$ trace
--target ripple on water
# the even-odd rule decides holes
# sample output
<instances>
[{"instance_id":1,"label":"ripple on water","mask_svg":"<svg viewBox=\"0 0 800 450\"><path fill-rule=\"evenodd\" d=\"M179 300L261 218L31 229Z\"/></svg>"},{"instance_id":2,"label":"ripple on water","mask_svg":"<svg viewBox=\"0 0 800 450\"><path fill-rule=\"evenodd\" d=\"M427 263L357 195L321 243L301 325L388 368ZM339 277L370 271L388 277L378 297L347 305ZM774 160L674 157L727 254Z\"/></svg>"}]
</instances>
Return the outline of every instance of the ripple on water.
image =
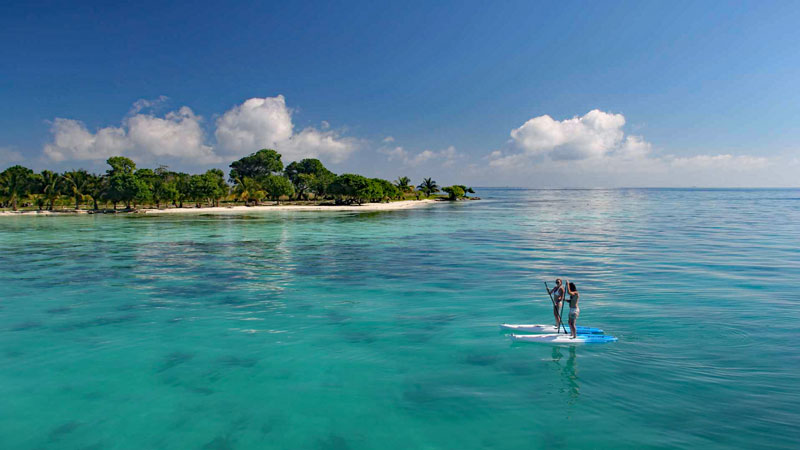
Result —
<instances>
[{"instance_id":1,"label":"ripple on water","mask_svg":"<svg viewBox=\"0 0 800 450\"><path fill-rule=\"evenodd\" d=\"M797 191L619 190L480 190L486 201L386 214L257 214L199 217L62 217L42 221L32 217L4 217L0 237L0 351L7 365L0 365L4 401L16 412L0 425L4 448L77 448L94 444L118 448L164 448L178 441L191 448L410 448L431 447L496 448L649 448L799 448L800 398L796 383L800 352L796 345L800 283L800 210ZM582 321L620 337L619 343L599 346L512 345L496 326L502 322L548 322L553 318L541 282L559 277L576 281L582 292ZM107 436L149 436L140 442Z\"/></svg>"}]
</instances>

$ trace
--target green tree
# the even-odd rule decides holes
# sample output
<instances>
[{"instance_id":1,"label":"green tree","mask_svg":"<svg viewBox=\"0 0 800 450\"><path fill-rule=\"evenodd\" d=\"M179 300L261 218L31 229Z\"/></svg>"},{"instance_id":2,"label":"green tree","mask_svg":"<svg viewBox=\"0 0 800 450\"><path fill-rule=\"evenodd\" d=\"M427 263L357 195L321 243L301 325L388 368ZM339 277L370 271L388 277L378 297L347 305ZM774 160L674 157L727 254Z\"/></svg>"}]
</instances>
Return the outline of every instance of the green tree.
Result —
<instances>
[{"instance_id":1,"label":"green tree","mask_svg":"<svg viewBox=\"0 0 800 450\"><path fill-rule=\"evenodd\" d=\"M465 196L464 186L458 185L449 186L442 188L442 191L448 194L448 200L454 201L459 199Z\"/></svg>"},{"instance_id":2,"label":"green tree","mask_svg":"<svg viewBox=\"0 0 800 450\"><path fill-rule=\"evenodd\" d=\"M221 169L210 169L204 175L208 180L208 181L213 187L211 191L211 198L214 202L214 206L219 206L220 200L228 196L230 192L230 186L226 183L224 173Z\"/></svg>"},{"instance_id":3,"label":"green tree","mask_svg":"<svg viewBox=\"0 0 800 450\"><path fill-rule=\"evenodd\" d=\"M33 186L34 179L34 175L32 170L19 165L16 165L8 168L0 174L0 191L5 199L12 204L12 210L16 211L18 206L18 201L28 196Z\"/></svg>"},{"instance_id":4,"label":"green tree","mask_svg":"<svg viewBox=\"0 0 800 450\"><path fill-rule=\"evenodd\" d=\"M267 175L259 180L267 194L271 199L279 203L280 196L285 196L289 197L293 194L294 190L292 183L287 177L279 175Z\"/></svg>"},{"instance_id":5,"label":"green tree","mask_svg":"<svg viewBox=\"0 0 800 450\"><path fill-rule=\"evenodd\" d=\"M172 202L172 205L183 209L183 202L191 201L192 197L192 187L190 181L191 177L188 173L182 172L172 172L172 176L174 177L175 189L179 192L175 200L179 203Z\"/></svg>"},{"instance_id":6,"label":"green tree","mask_svg":"<svg viewBox=\"0 0 800 450\"><path fill-rule=\"evenodd\" d=\"M209 178L204 175L198 174L191 175L189 180L190 188L190 198L195 202L195 206L199 208L202 202L208 202L213 194L214 186L209 182Z\"/></svg>"},{"instance_id":7,"label":"green tree","mask_svg":"<svg viewBox=\"0 0 800 450\"><path fill-rule=\"evenodd\" d=\"M112 168L107 170L107 174L110 176L116 174L122 173L126 173L133 174L136 169L135 163L130 159L126 157L118 156L108 158L106 162Z\"/></svg>"},{"instance_id":8,"label":"green tree","mask_svg":"<svg viewBox=\"0 0 800 450\"><path fill-rule=\"evenodd\" d=\"M98 202L105 196L108 188L107 181L108 181L107 177L93 174L88 174L88 183L86 188L86 192L92 199L94 210L98 210L99 206Z\"/></svg>"},{"instance_id":9,"label":"green tree","mask_svg":"<svg viewBox=\"0 0 800 450\"><path fill-rule=\"evenodd\" d=\"M234 189L234 193L237 199L245 202L245 206L251 204L257 205L259 201L267 195L258 181L255 180L249 177L244 177L235 180Z\"/></svg>"},{"instance_id":10,"label":"green tree","mask_svg":"<svg viewBox=\"0 0 800 450\"><path fill-rule=\"evenodd\" d=\"M309 158L293 162L286 167L285 173L294 186L295 191L298 199L302 198L308 191L314 192L315 190L324 192L324 188L329 185L335 175L330 171L317 159L312 158ZM318 184L318 180L322 182Z\"/></svg>"},{"instance_id":11,"label":"green tree","mask_svg":"<svg viewBox=\"0 0 800 450\"><path fill-rule=\"evenodd\" d=\"M34 202L37 206L37 210L42 211L46 203L46 198L41 194L35 194L33 195L34 199Z\"/></svg>"},{"instance_id":12,"label":"green tree","mask_svg":"<svg viewBox=\"0 0 800 450\"><path fill-rule=\"evenodd\" d=\"M242 158L230 164L230 179L233 183L238 178L249 177L255 179L268 175L278 173L283 170L283 164L281 161L281 155L274 150L270 149L262 149L257 152Z\"/></svg>"},{"instance_id":13,"label":"green tree","mask_svg":"<svg viewBox=\"0 0 800 450\"><path fill-rule=\"evenodd\" d=\"M475 191L470 187L468 187L464 185L455 185L461 188L464 192L464 197L467 197L466 193L475 193Z\"/></svg>"},{"instance_id":14,"label":"green tree","mask_svg":"<svg viewBox=\"0 0 800 450\"><path fill-rule=\"evenodd\" d=\"M107 164L112 168L107 170L108 184L106 195L109 201L111 201L115 210L118 203L124 202L127 209L131 209L131 204L136 198L140 198L145 195L148 188L145 182L144 182L135 175L136 166L134 162L127 157L116 156L107 159Z\"/></svg>"},{"instance_id":15,"label":"green tree","mask_svg":"<svg viewBox=\"0 0 800 450\"><path fill-rule=\"evenodd\" d=\"M387 201L392 199L396 199L402 196L400 189L392 183L386 180L378 178L374 178L370 180L374 185L373 189L375 197L371 198L372 201Z\"/></svg>"},{"instance_id":16,"label":"green tree","mask_svg":"<svg viewBox=\"0 0 800 450\"><path fill-rule=\"evenodd\" d=\"M152 169L144 168L135 171L134 175L137 180L137 184L139 187L133 199L134 205L149 203L153 201L153 191L156 183L159 178Z\"/></svg>"},{"instance_id":17,"label":"green tree","mask_svg":"<svg viewBox=\"0 0 800 450\"><path fill-rule=\"evenodd\" d=\"M315 198L323 198L329 194L329 188L336 178L336 174L326 169L325 171L314 174L312 179L309 182L309 189L315 196Z\"/></svg>"},{"instance_id":18,"label":"green tree","mask_svg":"<svg viewBox=\"0 0 800 450\"><path fill-rule=\"evenodd\" d=\"M337 203L345 203L350 204L354 202L360 205L367 200L374 194L372 190L374 183L370 183L370 180L360 175L354 174L344 174L336 177L329 187L330 191L336 198Z\"/></svg>"},{"instance_id":19,"label":"green tree","mask_svg":"<svg viewBox=\"0 0 800 450\"><path fill-rule=\"evenodd\" d=\"M40 182L40 192L48 202L48 210L52 211L54 208L54 203L60 196L62 192L62 177L60 174L47 170L43 170L39 178Z\"/></svg>"},{"instance_id":20,"label":"green tree","mask_svg":"<svg viewBox=\"0 0 800 450\"><path fill-rule=\"evenodd\" d=\"M144 181L138 178L134 174L128 173L122 173L109 177L107 194L108 198L113 204L115 210L117 203L122 202L125 204L127 209L131 209L132 203L136 200L146 199L149 193L149 189Z\"/></svg>"},{"instance_id":21,"label":"green tree","mask_svg":"<svg viewBox=\"0 0 800 450\"><path fill-rule=\"evenodd\" d=\"M177 201L179 194L177 186L177 178L175 173L168 170L167 166L161 166L154 171L156 177L153 182L152 187L152 200L156 203L156 207L159 208L162 202L167 203L174 203Z\"/></svg>"},{"instance_id":22,"label":"green tree","mask_svg":"<svg viewBox=\"0 0 800 450\"><path fill-rule=\"evenodd\" d=\"M92 179L89 173L86 170L80 169L64 173L63 178L66 189L69 195L73 197L75 201L75 208L77 211L80 207L80 203L89 192Z\"/></svg>"},{"instance_id":23,"label":"green tree","mask_svg":"<svg viewBox=\"0 0 800 450\"><path fill-rule=\"evenodd\" d=\"M425 193L426 197L428 197L434 193L439 192L439 187L436 182L431 179L433 178L424 178L422 183L417 187L421 192Z\"/></svg>"},{"instance_id":24,"label":"green tree","mask_svg":"<svg viewBox=\"0 0 800 450\"><path fill-rule=\"evenodd\" d=\"M406 193L410 192L414 189L410 184L411 181L409 177L403 176L398 178L395 182L395 186L401 191L399 192Z\"/></svg>"}]
</instances>

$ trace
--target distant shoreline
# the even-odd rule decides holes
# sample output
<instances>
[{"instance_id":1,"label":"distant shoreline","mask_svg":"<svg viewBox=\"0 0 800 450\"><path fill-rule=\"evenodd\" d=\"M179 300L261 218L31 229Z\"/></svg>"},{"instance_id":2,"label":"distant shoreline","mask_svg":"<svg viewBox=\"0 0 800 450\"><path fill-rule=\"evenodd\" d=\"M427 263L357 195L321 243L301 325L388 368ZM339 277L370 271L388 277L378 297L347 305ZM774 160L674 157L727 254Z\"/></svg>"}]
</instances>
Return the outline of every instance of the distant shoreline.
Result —
<instances>
[{"instance_id":1,"label":"distant shoreline","mask_svg":"<svg viewBox=\"0 0 800 450\"><path fill-rule=\"evenodd\" d=\"M161 209L149 208L129 210L61 210L53 211L45 210L7 211L0 211L0 216L45 216L101 214L220 214L274 211L349 211L353 212L366 211L384 211L403 210L428 206L438 201L431 199L424 199L420 200L407 200L384 203L365 203L361 205L309 205L281 204L250 206L236 205L237 206L168 208Z\"/></svg>"}]
</instances>

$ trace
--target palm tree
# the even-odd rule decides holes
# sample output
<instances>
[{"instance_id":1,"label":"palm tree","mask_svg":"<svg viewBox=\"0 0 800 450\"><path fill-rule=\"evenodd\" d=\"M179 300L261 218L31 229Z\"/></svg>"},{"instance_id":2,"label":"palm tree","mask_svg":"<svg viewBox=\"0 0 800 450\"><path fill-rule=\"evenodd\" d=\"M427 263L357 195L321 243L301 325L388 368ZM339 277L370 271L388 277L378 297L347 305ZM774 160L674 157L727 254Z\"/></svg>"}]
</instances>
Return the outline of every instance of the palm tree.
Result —
<instances>
[{"instance_id":1,"label":"palm tree","mask_svg":"<svg viewBox=\"0 0 800 450\"><path fill-rule=\"evenodd\" d=\"M75 198L75 209L79 210L80 202L88 192L92 181L90 176L86 170L82 169L64 173L63 177L67 191Z\"/></svg>"},{"instance_id":2,"label":"palm tree","mask_svg":"<svg viewBox=\"0 0 800 450\"><path fill-rule=\"evenodd\" d=\"M54 202L61 195L62 176L49 170L44 170L41 174L42 191L41 192L48 201L49 205L48 209L52 211L54 207Z\"/></svg>"},{"instance_id":3,"label":"palm tree","mask_svg":"<svg viewBox=\"0 0 800 450\"><path fill-rule=\"evenodd\" d=\"M439 187L436 183L432 178L424 178L422 183L418 187L419 190L425 193L427 198L434 193L439 192Z\"/></svg>"},{"instance_id":4,"label":"palm tree","mask_svg":"<svg viewBox=\"0 0 800 450\"><path fill-rule=\"evenodd\" d=\"M413 189L410 185L410 178L403 176L404 177L399 177L395 182L395 186L403 193L409 192Z\"/></svg>"},{"instance_id":5,"label":"palm tree","mask_svg":"<svg viewBox=\"0 0 800 450\"><path fill-rule=\"evenodd\" d=\"M86 194L92 198L94 210L98 210L99 208L98 202L102 197L106 191L107 183L106 185L107 178L104 176L93 174L88 174L88 179L86 189L85 187Z\"/></svg>"},{"instance_id":6,"label":"palm tree","mask_svg":"<svg viewBox=\"0 0 800 450\"><path fill-rule=\"evenodd\" d=\"M235 192L236 199L244 201L247 206L251 202L257 204L260 199L266 197L266 193L257 181L249 177L241 177L235 179L234 194Z\"/></svg>"},{"instance_id":7,"label":"palm tree","mask_svg":"<svg viewBox=\"0 0 800 450\"><path fill-rule=\"evenodd\" d=\"M34 199L34 202L37 206L38 210L41 211L46 203L46 199L40 194L35 194L33 195Z\"/></svg>"},{"instance_id":8,"label":"palm tree","mask_svg":"<svg viewBox=\"0 0 800 450\"><path fill-rule=\"evenodd\" d=\"M18 200L27 196L30 192L34 180L32 170L21 166L17 165L7 169L0 174L0 192L12 204L12 210L16 211Z\"/></svg>"}]
</instances>

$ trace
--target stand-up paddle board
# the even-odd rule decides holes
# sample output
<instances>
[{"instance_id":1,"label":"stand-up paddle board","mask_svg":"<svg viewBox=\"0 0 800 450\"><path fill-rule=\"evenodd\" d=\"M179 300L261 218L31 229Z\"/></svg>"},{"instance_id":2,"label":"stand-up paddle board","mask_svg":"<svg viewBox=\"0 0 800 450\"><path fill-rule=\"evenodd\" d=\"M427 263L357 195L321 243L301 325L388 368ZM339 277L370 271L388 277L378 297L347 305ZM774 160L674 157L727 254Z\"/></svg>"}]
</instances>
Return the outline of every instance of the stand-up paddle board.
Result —
<instances>
[{"instance_id":1,"label":"stand-up paddle board","mask_svg":"<svg viewBox=\"0 0 800 450\"><path fill-rule=\"evenodd\" d=\"M520 333L551 333L558 334L560 329L562 332L564 328L557 328L553 325L533 324L502 324L500 326L502 330ZM598 328L582 326L578 326L576 329L577 334L598 334L602 335L604 331ZM570 331L570 326L564 325L568 334Z\"/></svg>"},{"instance_id":2,"label":"stand-up paddle board","mask_svg":"<svg viewBox=\"0 0 800 450\"><path fill-rule=\"evenodd\" d=\"M615 342L619 339L613 336L588 334L580 335L573 339L570 335L562 334L545 334L523 335L512 334L511 339L516 342L534 342L556 344L571 344L594 343L602 343Z\"/></svg>"}]
</instances>

